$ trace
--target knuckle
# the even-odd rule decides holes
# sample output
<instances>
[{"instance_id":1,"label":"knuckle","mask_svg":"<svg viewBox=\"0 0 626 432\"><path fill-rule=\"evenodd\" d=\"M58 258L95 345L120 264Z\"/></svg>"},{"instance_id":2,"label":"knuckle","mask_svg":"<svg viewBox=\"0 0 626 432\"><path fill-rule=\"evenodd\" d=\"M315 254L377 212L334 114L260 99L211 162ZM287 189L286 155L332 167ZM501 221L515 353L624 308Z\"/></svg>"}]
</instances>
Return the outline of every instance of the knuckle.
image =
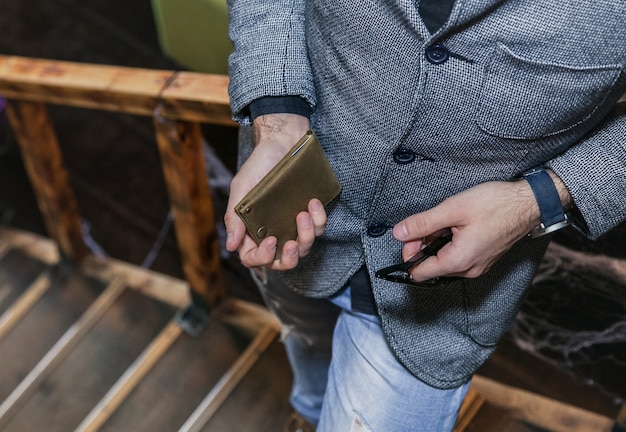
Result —
<instances>
[{"instance_id":1,"label":"knuckle","mask_svg":"<svg viewBox=\"0 0 626 432\"><path fill-rule=\"evenodd\" d=\"M465 272L465 277L470 279L474 279L477 278L483 274L483 272L482 270L475 267L473 267Z\"/></svg>"},{"instance_id":2,"label":"knuckle","mask_svg":"<svg viewBox=\"0 0 626 432\"><path fill-rule=\"evenodd\" d=\"M313 214L313 220L315 225L325 225L327 221L327 215L323 212L319 214Z\"/></svg>"},{"instance_id":3,"label":"knuckle","mask_svg":"<svg viewBox=\"0 0 626 432\"><path fill-rule=\"evenodd\" d=\"M466 275L474 269L472 263L468 257L453 257L448 263L446 270L450 273L457 273Z\"/></svg>"},{"instance_id":4,"label":"knuckle","mask_svg":"<svg viewBox=\"0 0 626 432\"><path fill-rule=\"evenodd\" d=\"M240 260L243 265L248 268L258 267L256 266L260 265L253 259L248 255L244 255L240 254Z\"/></svg>"},{"instance_id":5,"label":"knuckle","mask_svg":"<svg viewBox=\"0 0 626 432\"><path fill-rule=\"evenodd\" d=\"M244 251L240 252L240 259L242 263L245 267L250 268L256 267L269 264L268 260L263 260L259 255L259 253L255 253L254 249L249 251L245 252Z\"/></svg>"},{"instance_id":6,"label":"knuckle","mask_svg":"<svg viewBox=\"0 0 626 432\"><path fill-rule=\"evenodd\" d=\"M224 218L223 218L226 225L227 225L231 224L235 215L230 211L227 211L224 216Z\"/></svg>"},{"instance_id":7,"label":"knuckle","mask_svg":"<svg viewBox=\"0 0 626 432\"><path fill-rule=\"evenodd\" d=\"M298 237L298 247L301 248L310 248L314 242L315 240L315 236L313 232L312 232L308 235L303 235Z\"/></svg>"}]
</instances>

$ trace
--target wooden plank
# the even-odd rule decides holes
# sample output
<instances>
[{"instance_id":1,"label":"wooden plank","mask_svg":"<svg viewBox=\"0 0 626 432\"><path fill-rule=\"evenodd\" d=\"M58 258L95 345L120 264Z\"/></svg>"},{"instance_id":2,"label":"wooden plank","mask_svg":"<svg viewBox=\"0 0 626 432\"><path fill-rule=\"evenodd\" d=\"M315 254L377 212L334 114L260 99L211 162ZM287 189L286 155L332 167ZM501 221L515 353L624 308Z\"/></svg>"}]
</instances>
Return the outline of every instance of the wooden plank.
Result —
<instances>
[{"instance_id":1,"label":"wooden plank","mask_svg":"<svg viewBox=\"0 0 626 432\"><path fill-rule=\"evenodd\" d=\"M188 306L191 300L189 293L189 285L184 281L167 275L152 271L124 262L110 258L104 258L93 256L88 256L81 264L80 268L85 274L98 279L108 281L119 277L123 279L128 287L138 291L145 295L171 305L178 309Z\"/></svg>"},{"instance_id":2,"label":"wooden plank","mask_svg":"<svg viewBox=\"0 0 626 432\"><path fill-rule=\"evenodd\" d=\"M6 426L6 430L23 431L73 431L105 395L173 317L176 311L170 306L146 297L131 289L126 289L48 377L40 384L32 395Z\"/></svg>"},{"instance_id":3,"label":"wooden plank","mask_svg":"<svg viewBox=\"0 0 626 432\"><path fill-rule=\"evenodd\" d=\"M172 318L175 309L144 296L134 290L126 290L89 331L56 369L37 389L7 426L8 430L50 430L67 431L74 430L77 426L94 408L150 343Z\"/></svg>"},{"instance_id":4,"label":"wooden plank","mask_svg":"<svg viewBox=\"0 0 626 432\"><path fill-rule=\"evenodd\" d=\"M242 336L238 329L222 324L213 313L204 331L195 338L184 332L151 371L137 386L127 399L101 428L102 432L135 431L177 431L197 406L239 357L250 342L249 338Z\"/></svg>"},{"instance_id":5,"label":"wooden plank","mask_svg":"<svg viewBox=\"0 0 626 432\"><path fill-rule=\"evenodd\" d=\"M236 328L250 338L256 337L260 330L269 325L273 326L278 331L280 331L281 324L273 313L269 312L266 308L260 305L237 299L232 297L227 297L220 305L216 312L216 316L220 321Z\"/></svg>"},{"instance_id":6,"label":"wooden plank","mask_svg":"<svg viewBox=\"0 0 626 432\"><path fill-rule=\"evenodd\" d=\"M480 408L467 427L465 431L472 432L550 432L546 430L514 418L509 411L501 407L485 402Z\"/></svg>"},{"instance_id":7,"label":"wooden plank","mask_svg":"<svg viewBox=\"0 0 626 432\"><path fill-rule=\"evenodd\" d=\"M137 290L143 294L169 304L179 309L185 307L190 304L189 287L185 281L160 273L149 270L112 258L105 258L87 255L80 266L80 270L88 276L105 281L110 281L116 278L122 278L128 287ZM7 242L8 246L47 264L52 265L58 263L59 257L58 249L51 240L28 232L0 227L0 239Z\"/></svg>"},{"instance_id":8,"label":"wooden plank","mask_svg":"<svg viewBox=\"0 0 626 432\"><path fill-rule=\"evenodd\" d=\"M0 304L1 306L3 302L11 296L11 290L8 286L3 284L4 285L0 285Z\"/></svg>"},{"instance_id":9,"label":"wooden plank","mask_svg":"<svg viewBox=\"0 0 626 432\"><path fill-rule=\"evenodd\" d=\"M283 431L287 422L293 411L289 402L289 398L293 382L293 375L287 357L283 343L276 339L271 344L203 428L202 432L240 432L244 431L267 432Z\"/></svg>"},{"instance_id":10,"label":"wooden plank","mask_svg":"<svg viewBox=\"0 0 626 432\"><path fill-rule=\"evenodd\" d=\"M50 267L17 249L11 249L0 262L0 315L6 312L19 298L23 294L24 290L32 284L42 272L46 271Z\"/></svg>"},{"instance_id":11,"label":"wooden plank","mask_svg":"<svg viewBox=\"0 0 626 432\"><path fill-rule=\"evenodd\" d=\"M254 365L263 353L276 338L278 334L277 328L272 325L267 325L257 336L247 348L237 361L222 378L211 391L185 423L180 427L179 432L194 432L201 431L204 426L224 402L237 385Z\"/></svg>"},{"instance_id":12,"label":"wooden plank","mask_svg":"<svg viewBox=\"0 0 626 432\"><path fill-rule=\"evenodd\" d=\"M115 279L96 300L74 325L72 325L4 401L0 406L0 429L4 427L7 423L38 386L58 365L69 353L72 349L89 330L125 289L124 282Z\"/></svg>"},{"instance_id":13,"label":"wooden plank","mask_svg":"<svg viewBox=\"0 0 626 432\"><path fill-rule=\"evenodd\" d=\"M63 164L60 148L48 114L44 104L28 102L9 101L7 105L7 113L17 139L20 145L25 166L34 189L38 204L48 232L57 243L62 253L67 257L75 261L80 261L88 252L82 238L78 209L69 180L68 174Z\"/></svg>"},{"instance_id":14,"label":"wooden plank","mask_svg":"<svg viewBox=\"0 0 626 432\"><path fill-rule=\"evenodd\" d=\"M173 71L163 71L78 63L19 57L0 56L0 93L6 97L40 102L117 111L136 114L151 115L157 104L158 96L167 81L173 75Z\"/></svg>"},{"instance_id":15,"label":"wooden plank","mask_svg":"<svg viewBox=\"0 0 626 432\"><path fill-rule=\"evenodd\" d=\"M164 105L163 115L175 119L187 120L235 126L231 118L227 89L228 78L224 76L185 72L181 73L165 70L155 70L59 61L0 55L0 93L6 97L30 101L99 109L151 116L160 102Z\"/></svg>"},{"instance_id":16,"label":"wooden plank","mask_svg":"<svg viewBox=\"0 0 626 432\"><path fill-rule=\"evenodd\" d=\"M229 98L227 91L229 80L227 76L217 75L210 75L191 72L178 72L163 91L160 100L162 104L161 115L168 118L199 122L203 122L228 126L236 126L231 114Z\"/></svg>"},{"instance_id":17,"label":"wooden plank","mask_svg":"<svg viewBox=\"0 0 626 432\"><path fill-rule=\"evenodd\" d=\"M480 409L483 405L485 401L484 397L472 389L469 389L461 406L456 424L453 432L463 432L467 430L471 422Z\"/></svg>"},{"instance_id":18,"label":"wooden plank","mask_svg":"<svg viewBox=\"0 0 626 432\"><path fill-rule=\"evenodd\" d=\"M6 228L0 227L0 238L9 245L9 248L18 249L28 255L48 265L53 265L59 263L59 253L58 249L54 243L48 239L32 233L11 228Z\"/></svg>"},{"instance_id":19,"label":"wooden plank","mask_svg":"<svg viewBox=\"0 0 626 432\"><path fill-rule=\"evenodd\" d=\"M181 334L182 330L176 323L172 321L166 327L153 341L140 356L127 370L99 403L94 408L75 430L83 432L98 431L116 409L120 406L130 393L160 359L173 343Z\"/></svg>"},{"instance_id":20,"label":"wooden plank","mask_svg":"<svg viewBox=\"0 0 626 432\"><path fill-rule=\"evenodd\" d=\"M614 420L598 414L542 396L523 390L502 384L479 375L475 375L470 388L478 393L490 403L508 410L515 418L526 421L532 424L554 432L608 432L612 430L614 424Z\"/></svg>"},{"instance_id":21,"label":"wooden plank","mask_svg":"<svg viewBox=\"0 0 626 432\"><path fill-rule=\"evenodd\" d=\"M0 316L0 340L6 335L39 300L44 293L48 290L51 284L50 276L50 272L48 271L43 273L28 287L14 304Z\"/></svg>"},{"instance_id":22,"label":"wooden plank","mask_svg":"<svg viewBox=\"0 0 626 432\"><path fill-rule=\"evenodd\" d=\"M192 290L211 307L226 295L224 291L219 247L213 206L208 183L208 176L205 170L200 125L196 123L184 122L176 122L160 117L157 112L154 121L158 145L171 206L174 216L175 229L185 276Z\"/></svg>"},{"instance_id":23,"label":"wooden plank","mask_svg":"<svg viewBox=\"0 0 626 432\"><path fill-rule=\"evenodd\" d=\"M43 296L12 330L0 342L0 356L2 360L0 368L0 403L7 398L29 372L54 345L59 338L75 323L104 290L106 286L95 280L87 278L80 274L61 272L52 279L52 285Z\"/></svg>"}]
</instances>

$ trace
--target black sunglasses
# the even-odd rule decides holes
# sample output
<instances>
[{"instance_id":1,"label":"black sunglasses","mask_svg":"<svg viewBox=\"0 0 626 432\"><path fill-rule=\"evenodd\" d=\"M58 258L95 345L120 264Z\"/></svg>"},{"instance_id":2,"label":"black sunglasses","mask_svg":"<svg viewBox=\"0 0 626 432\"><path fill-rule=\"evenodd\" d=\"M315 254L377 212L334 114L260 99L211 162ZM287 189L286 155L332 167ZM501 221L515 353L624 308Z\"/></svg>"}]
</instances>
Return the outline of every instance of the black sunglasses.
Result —
<instances>
[{"instance_id":1,"label":"black sunglasses","mask_svg":"<svg viewBox=\"0 0 626 432\"><path fill-rule=\"evenodd\" d=\"M443 279L450 279L448 278L434 278L419 282L413 280L409 270L431 256L435 256L440 249L452 239L452 234L446 234L434 240L405 262L380 269L375 273L375 277L391 281L422 287L432 287L438 284Z\"/></svg>"}]
</instances>

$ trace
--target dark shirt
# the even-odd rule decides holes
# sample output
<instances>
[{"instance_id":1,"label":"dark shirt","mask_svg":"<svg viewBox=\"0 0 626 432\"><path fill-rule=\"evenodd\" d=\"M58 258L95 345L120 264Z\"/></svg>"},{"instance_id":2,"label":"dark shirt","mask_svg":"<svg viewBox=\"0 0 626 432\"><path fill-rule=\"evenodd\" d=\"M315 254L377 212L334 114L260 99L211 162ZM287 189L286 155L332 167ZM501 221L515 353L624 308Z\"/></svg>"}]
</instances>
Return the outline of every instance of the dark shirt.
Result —
<instances>
[{"instance_id":1,"label":"dark shirt","mask_svg":"<svg viewBox=\"0 0 626 432\"><path fill-rule=\"evenodd\" d=\"M419 6L419 13L423 22L431 34L433 34L443 26L449 18L454 2L454 0L421 0Z\"/></svg>"}]
</instances>

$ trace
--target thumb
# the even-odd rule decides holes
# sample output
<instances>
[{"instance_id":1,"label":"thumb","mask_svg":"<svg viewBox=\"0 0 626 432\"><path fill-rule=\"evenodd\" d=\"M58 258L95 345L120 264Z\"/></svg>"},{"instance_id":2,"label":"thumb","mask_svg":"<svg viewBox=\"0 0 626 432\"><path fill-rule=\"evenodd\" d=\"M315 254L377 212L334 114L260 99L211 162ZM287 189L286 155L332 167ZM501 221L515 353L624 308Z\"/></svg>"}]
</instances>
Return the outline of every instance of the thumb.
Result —
<instances>
[{"instance_id":1,"label":"thumb","mask_svg":"<svg viewBox=\"0 0 626 432\"><path fill-rule=\"evenodd\" d=\"M227 235L226 242L226 249L230 252L236 251L242 243L245 236L246 230L244 223L236 213L233 205L230 201L224 216L224 221Z\"/></svg>"},{"instance_id":2,"label":"thumb","mask_svg":"<svg viewBox=\"0 0 626 432\"><path fill-rule=\"evenodd\" d=\"M455 225L453 220L450 216L450 212L445 211L445 202L437 206L424 212L418 213L403 220L394 226L392 233L397 240L406 242L424 238Z\"/></svg>"}]
</instances>

